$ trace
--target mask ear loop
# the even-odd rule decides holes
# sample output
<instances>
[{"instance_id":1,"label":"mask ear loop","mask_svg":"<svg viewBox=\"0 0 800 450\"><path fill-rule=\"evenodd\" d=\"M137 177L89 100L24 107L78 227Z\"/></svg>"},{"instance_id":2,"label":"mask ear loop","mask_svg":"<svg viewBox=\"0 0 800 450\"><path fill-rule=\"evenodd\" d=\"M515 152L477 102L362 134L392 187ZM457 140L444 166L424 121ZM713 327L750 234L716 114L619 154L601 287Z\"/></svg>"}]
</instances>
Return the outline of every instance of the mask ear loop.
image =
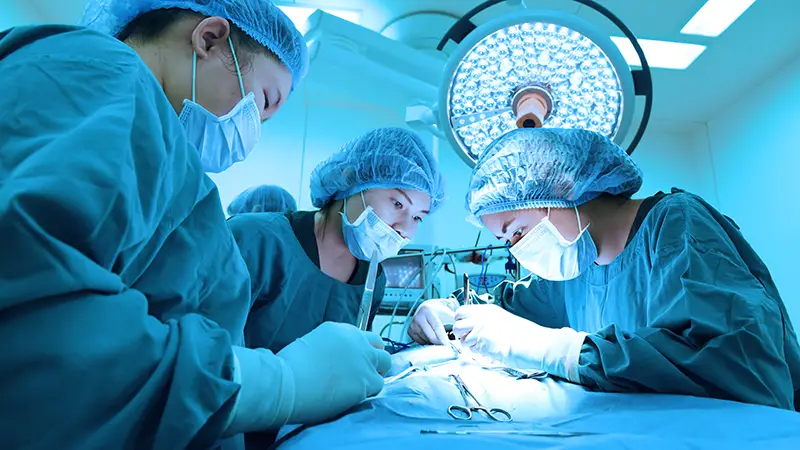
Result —
<instances>
[{"instance_id":1,"label":"mask ear loop","mask_svg":"<svg viewBox=\"0 0 800 450\"><path fill-rule=\"evenodd\" d=\"M197 55L195 51L193 54L192 81L192 102L196 104L196 79L197 59Z\"/></svg>"},{"instance_id":2,"label":"mask ear loop","mask_svg":"<svg viewBox=\"0 0 800 450\"><path fill-rule=\"evenodd\" d=\"M360 192L361 196L363 205L365 210L367 209L367 204L366 204L364 196L363 191Z\"/></svg>"},{"instance_id":3,"label":"mask ear loop","mask_svg":"<svg viewBox=\"0 0 800 450\"><path fill-rule=\"evenodd\" d=\"M234 63L236 67L237 75L242 95L242 98L246 97L243 85L243 82L238 61L230 36L228 39L231 50Z\"/></svg>"},{"instance_id":4,"label":"mask ear loop","mask_svg":"<svg viewBox=\"0 0 800 450\"><path fill-rule=\"evenodd\" d=\"M237 73L237 77L239 82L242 98L246 97L243 85L243 80L241 74L239 65L232 41L229 37L228 39ZM192 82L192 102L196 103L196 80L197 60L197 56L196 52L193 52Z\"/></svg>"},{"instance_id":5,"label":"mask ear loop","mask_svg":"<svg viewBox=\"0 0 800 450\"><path fill-rule=\"evenodd\" d=\"M585 230L582 226L581 218L579 212L578 208L576 205L574 208L576 213L578 225L579 233L579 235L583 233L587 230L589 225L587 224Z\"/></svg>"}]
</instances>

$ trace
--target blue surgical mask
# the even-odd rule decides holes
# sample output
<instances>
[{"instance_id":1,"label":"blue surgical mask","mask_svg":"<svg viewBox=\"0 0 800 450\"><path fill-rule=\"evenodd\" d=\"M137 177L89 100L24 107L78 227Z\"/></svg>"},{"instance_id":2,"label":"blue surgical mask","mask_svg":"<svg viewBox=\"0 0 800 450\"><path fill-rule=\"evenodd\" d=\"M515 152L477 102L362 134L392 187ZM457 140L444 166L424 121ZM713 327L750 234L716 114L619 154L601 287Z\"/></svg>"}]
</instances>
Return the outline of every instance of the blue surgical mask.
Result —
<instances>
[{"instance_id":1,"label":"blue surgical mask","mask_svg":"<svg viewBox=\"0 0 800 450\"><path fill-rule=\"evenodd\" d=\"M511 247L510 251L522 266L541 278L552 281L564 281L576 278L595 262L598 256L596 245L588 232L588 225L583 229L577 208L575 208L578 222L579 236L572 242L565 239L549 219L549 214L536 226L527 233L521 240Z\"/></svg>"},{"instance_id":2,"label":"blue surgical mask","mask_svg":"<svg viewBox=\"0 0 800 450\"><path fill-rule=\"evenodd\" d=\"M342 219L342 226L345 243L353 256L360 260L369 261L373 252L377 251L379 262L398 254L401 248L408 244L410 240L402 237L373 211L372 206L367 206L362 191L361 196L365 209L354 222L350 223L345 213L347 202L345 197L344 212L340 212Z\"/></svg>"},{"instance_id":3,"label":"blue surgical mask","mask_svg":"<svg viewBox=\"0 0 800 450\"><path fill-rule=\"evenodd\" d=\"M194 54L192 81L192 100L184 100L184 105L180 115L180 120L185 130L188 141L196 147L199 152L204 171L215 173L222 172L237 162L243 161L257 144L261 134L261 126L259 110L253 93L245 94L239 66L231 40L229 39L231 49L242 94L242 98L228 114L220 117L216 116L195 102L197 54Z\"/></svg>"}]
</instances>

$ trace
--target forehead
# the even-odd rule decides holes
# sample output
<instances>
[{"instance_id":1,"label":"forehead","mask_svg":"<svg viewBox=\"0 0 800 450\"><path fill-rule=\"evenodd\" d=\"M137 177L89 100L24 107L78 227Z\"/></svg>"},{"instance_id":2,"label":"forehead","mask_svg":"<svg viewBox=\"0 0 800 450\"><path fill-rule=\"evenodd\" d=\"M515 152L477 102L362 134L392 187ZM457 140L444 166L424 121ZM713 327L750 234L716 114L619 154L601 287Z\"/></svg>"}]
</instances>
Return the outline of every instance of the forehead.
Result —
<instances>
[{"instance_id":1,"label":"forehead","mask_svg":"<svg viewBox=\"0 0 800 450\"><path fill-rule=\"evenodd\" d=\"M403 190L411 199L414 203L414 206L418 207L426 210L430 208L431 202L431 197L426 193L420 191L412 190Z\"/></svg>"},{"instance_id":2,"label":"forehead","mask_svg":"<svg viewBox=\"0 0 800 450\"><path fill-rule=\"evenodd\" d=\"M260 52L253 57L253 66L256 78L267 80L277 81L283 84L288 84L287 88L291 86L292 80L292 76L288 68L275 57L264 52Z\"/></svg>"},{"instance_id":3,"label":"forehead","mask_svg":"<svg viewBox=\"0 0 800 450\"><path fill-rule=\"evenodd\" d=\"M484 226L497 235L501 234L499 231L507 220L512 219L516 216L516 211L506 211L504 212L494 213L485 215L481 217Z\"/></svg>"},{"instance_id":4,"label":"forehead","mask_svg":"<svg viewBox=\"0 0 800 450\"><path fill-rule=\"evenodd\" d=\"M423 210L429 209L431 204L431 199L429 195L423 192L410 189L389 189L377 188L368 190L365 194L366 195L385 198L390 197L394 198L399 197L398 199L406 202L407 200L400 191L401 191L407 195L413 203L413 207Z\"/></svg>"},{"instance_id":5,"label":"forehead","mask_svg":"<svg viewBox=\"0 0 800 450\"><path fill-rule=\"evenodd\" d=\"M529 225L539 223L547 214L547 209L528 209L522 210L507 211L484 215L481 218L485 226L496 235L502 235L502 229L506 224L511 225L512 223L516 225ZM514 232L510 228L507 232Z\"/></svg>"}]
</instances>

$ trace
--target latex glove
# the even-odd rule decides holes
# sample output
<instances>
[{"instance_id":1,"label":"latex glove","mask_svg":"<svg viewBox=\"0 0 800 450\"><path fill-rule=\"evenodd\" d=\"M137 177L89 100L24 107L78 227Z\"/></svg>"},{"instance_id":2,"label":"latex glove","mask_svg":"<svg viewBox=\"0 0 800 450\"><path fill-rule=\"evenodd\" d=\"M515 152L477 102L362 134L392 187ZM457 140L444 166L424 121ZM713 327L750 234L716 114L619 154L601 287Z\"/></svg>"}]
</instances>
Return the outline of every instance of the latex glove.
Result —
<instances>
[{"instance_id":1,"label":"latex glove","mask_svg":"<svg viewBox=\"0 0 800 450\"><path fill-rule=\"evenodd\" d=\"M474 352L502 362L514 368L541 370L576 383L580 382L578 372L578 361L586 333L580 333L570 328L553 329L544 327L515 315L496 305L471 305L459 307L456 311L453 332L467 348Z\"/></svg>"},{"instance_id":2,"label":"latex glove","mask_svg":"<svg viewBox=\"0 0 800 450\"><path fill-rule=\"evenodd\" d=\"M285 361L293 371L296 387L294 411L288 422L296 424L316 423L335 417L369 397L377 394L383 389L383 375L391 369L391 356L385 351L383 341L377 334L363 331L349 324L326 322L307 335L297 340L279 352L277 356Z\"/></svg>"},{"instance_id":3,"label":"latex glove","mask_svg":"<svg viewBox=\"0 0 800 450\"><path fill-rule=\"evenodd\" d=\"M252 350L239 347L233 347L239 365L241 387L227 435L244 432L276 429L285 424L318 423L335 417L369 397L377 394L383 389L383 375L391 369L391 357L384 349L383 341L377 334L363 331L349 324L326 322L304 336L291 343L276 355L264 349Z\"/></svg>"},{"instance_id":4,"label":"latex glove","mask_svg":"<svg viewBox=\"0 0 800 450\"><path fill-rule=\"evenodd\" d=\"M424 302L420 305L415 313L408 331L409 337L419 344L430 344L443 345L449 342L444 326L446 324L453 324L455 320L455 310L458 306L458 302L454 299L432 299Z\"/></svg>"}]
</instances>

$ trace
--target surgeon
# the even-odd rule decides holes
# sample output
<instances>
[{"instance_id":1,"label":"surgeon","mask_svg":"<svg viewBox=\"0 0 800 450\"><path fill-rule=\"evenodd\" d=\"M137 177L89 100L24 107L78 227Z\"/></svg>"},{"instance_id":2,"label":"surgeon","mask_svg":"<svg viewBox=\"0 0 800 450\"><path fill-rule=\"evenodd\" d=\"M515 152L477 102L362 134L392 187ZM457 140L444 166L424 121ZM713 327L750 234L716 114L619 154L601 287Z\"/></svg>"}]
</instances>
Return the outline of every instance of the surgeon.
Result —
<instances>
[{"instance_id":1,"label":"surgeon","mask_svg":"<svg viewBox=\"0 0 800 450\"><path fill-rule=\"evenodd\" d=\"M348 142L336 153L313 170L310 185L312 203L319 210L280 214L249 214L232 217L229 223L251 275L253 306L244 332L248 346L267 348L277 353L293 341L327 321L355 324L371 257L375 252L379 262L396 255L412 238L425 218L439 207L443 198L443 182L434 156L415 132L399 128L381 128L366 133ZM376 281L370 318L371 322L382 300L386 280L381 270Z\"/></svg>"},{"instance_id":2,"label":"surgeon","mask_svg":"<svg viewBox=\"0 0 800 450\"><path fill-rule=\"evenodd\" d=\"M0 142L0 234L3 246L0 261L0 435L4 448L134 448L138 449L243 448L243 432L277 428L286 423L312 423L331 418L380 390L391 360L377 337L343 324L323 324L277 353L243 347L243 331L250 303L248 272L225 221L216 186L203 172L222 170L245 157L259 139L261 123L274 115L304 76L308 62L304 40L285 15L267 0L208 0L132 1L112 0L87 4L86 27L52 25L16 28L0 32Z\"/></svg>"},{"instance_id":3,"label":"surgeon","mask_svg":"<svg viewBox=\"0 0 800 450\"><path fill-rule=\"evenodd\" d=\"M453 312L442 300L427 301L416 314L409 334L418 342L440 344L436 330L444 323L454 323L453 333L471 350L517 367L538 369L597 391L671 393L733 400L793 410L800 408L800 348L784 304L765 265L744 238L736 225L698 196L676 189L639 200L631 199L643 183L640 170L620 147L596 133L582 130L548 129L519 129L496 139L481 156L471 176L466 202L471 218L511 245L511 253L533 275L519 282L502 285L494 295L499 305L462 306Z\"/></svg>"},{"instance_id":4,"label":"surgeon","mask_svg":"<svg viewBox=\"0 0 800 450\"><path fill-rule=\"evenodd\" d=\"M297 210L296 202L292 195L284 189L278 186L270 185L262 185L255 187L249 188L237 196L230 204L227 209L229 215L248 213L269 212L293 212Z\"/></svg>"}]
</instances>

